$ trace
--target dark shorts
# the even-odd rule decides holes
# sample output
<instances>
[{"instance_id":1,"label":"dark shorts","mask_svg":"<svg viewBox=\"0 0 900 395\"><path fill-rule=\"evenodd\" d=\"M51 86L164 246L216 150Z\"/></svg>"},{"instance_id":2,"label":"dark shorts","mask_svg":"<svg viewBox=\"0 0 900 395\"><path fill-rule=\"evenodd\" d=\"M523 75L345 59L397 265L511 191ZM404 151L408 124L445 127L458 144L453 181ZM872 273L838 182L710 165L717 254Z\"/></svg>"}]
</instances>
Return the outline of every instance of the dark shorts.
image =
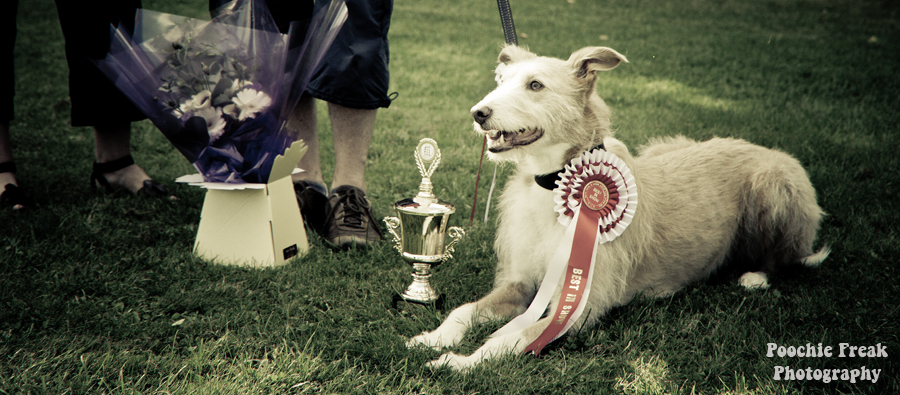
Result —
<instances>
[{"instance_id":1,"label":"dark shorts","mask_svg":"<svg viewBox=\"0 0 900 395\"><path fill-rule=\"evenodd\" d=\"M322 64L308 85L307 92L314 97L350 108L367 109L386 108L392 102L388 95L389 79L389 57L388 34L393 6L393 0L347 0L348 18L322 62ZM317 1L316 10L327 5L328 1Z\"/></svg>"},{"instance_id":2,"label":"dark shorts","mask_svg":"<svg viewBox=\"0 0 900 395\"><path fill-rule=\"evenodd\" d=\"M348 8L348 18L307 87L306 93L316 98L351 108L362 109L373 109L390 106L391 101L388 94L389 80L388 64L389 60L388 33L393 6L393 0L345 0ZM319 0L314 3L308 0L266 0L266 4L280 30L285 33L291 21L305 21L330 4L330 0ZM211 11L225 4L229 0L210 0L209 7Z\"/></svg>"}]
</instances>

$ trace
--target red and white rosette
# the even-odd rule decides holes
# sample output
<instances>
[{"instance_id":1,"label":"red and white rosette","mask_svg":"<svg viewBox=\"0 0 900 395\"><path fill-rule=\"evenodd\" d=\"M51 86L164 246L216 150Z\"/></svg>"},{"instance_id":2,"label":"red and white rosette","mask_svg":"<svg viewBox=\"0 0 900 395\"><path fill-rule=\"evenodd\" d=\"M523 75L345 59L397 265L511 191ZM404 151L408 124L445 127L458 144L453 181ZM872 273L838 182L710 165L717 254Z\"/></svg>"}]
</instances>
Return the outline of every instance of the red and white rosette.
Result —
<instances>
[{"instance_id":1,"label":"red and white rosette","mask_svg":"<svg viewBox=\"0 0 900 395\"><path fill-rule=\"evenodd\" d=\"M632 220L637 206L637 188L634 178L626 164L615 155L605 150L596 149L590 152L585 152L579 157L573 159L566 167L554 191L555 211L559 213L558 222L567 227L575 217L575 212L583 205L599 217L599 232L604 235L601 243L611 241L620 235Z\"/></svg>"},{"instance_id":2,"label":"red and white rosette","mask_svg":"<svg viewBox=\"0 0 900 395\"><path fill-rule=\"evenodd\" d=\"M525 353L532 352L539 354L542 348L568 331L583 311L590 291L597 246L610 241L621 235L633 218L637 207L637 186L633 176L625 163L615 155L602 149L595 149L574 159L565 167L554 191L558 221L566 227L566 231L551 261L537 294L526 312L490 336L495 337L521 330L537 321L546 310L555 291L559 288L559 298L555 311L548 312L549 325L539 337L525 349Z\"/></svg>"}]
</instances>

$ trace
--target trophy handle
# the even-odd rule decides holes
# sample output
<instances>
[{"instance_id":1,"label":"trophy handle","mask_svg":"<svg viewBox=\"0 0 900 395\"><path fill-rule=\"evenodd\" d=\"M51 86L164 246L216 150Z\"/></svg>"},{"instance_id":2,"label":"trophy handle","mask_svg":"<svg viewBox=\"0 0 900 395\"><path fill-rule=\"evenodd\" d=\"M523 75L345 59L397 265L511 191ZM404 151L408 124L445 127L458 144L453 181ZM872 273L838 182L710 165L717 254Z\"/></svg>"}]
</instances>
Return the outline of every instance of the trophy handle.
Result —
<instances>
[{"instance_id":1,"label":"trophy handle","mask_svg":"<svg viewBox=\"0 0 900 395\"><path fill-rule=\"evenodd\" d=\"M465 230L460 227L453 226L448 229L448 235L452 240L445 246L445 250L442 256L441 260L442 262L452 258L452 252L454 252L454 247L457 243L465 234Z\"/></svg>"},{"instance_id":2,"label":"trophy handle","mask_svg":"<svg viewBox=\"0 0 900 395\"><path fill-rule=\"evenodd\" d=\"M383 219L387 227L387 229L393 237L394 243L394 247L397 251L402 253L401 238L396 230L400 227L400 222L399 218L395 217L386 217Z\"/></svg>"}]
</instances>

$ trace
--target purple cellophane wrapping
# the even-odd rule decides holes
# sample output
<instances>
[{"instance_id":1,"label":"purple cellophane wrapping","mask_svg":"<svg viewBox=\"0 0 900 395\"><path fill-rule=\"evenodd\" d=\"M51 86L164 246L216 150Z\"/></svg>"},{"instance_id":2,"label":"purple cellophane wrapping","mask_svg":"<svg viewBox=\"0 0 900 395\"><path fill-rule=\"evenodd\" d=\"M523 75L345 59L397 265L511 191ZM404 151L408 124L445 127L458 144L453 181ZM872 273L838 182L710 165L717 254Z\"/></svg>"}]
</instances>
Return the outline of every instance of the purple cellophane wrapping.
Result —
<instances>
[{"instance_id":1,"label":"purple cellophane wrapping","mask_svg":"<svg viewBox=\"0 0 900 395\"><path fill-rule=\"evenodd\" d=\"M110 51L106 58L95 63L196 168L207 182L235 182L266 183L275 157L283 153L297 137L295 132L286 127L288 116L300 97L313 73L347 17L346 6L342 0L336 0L306 23L293 23L287 35L281 35L262 0L237 0L223 7L221 13L210 21L206 21L146 10L138 10L133 37L125 29L113 27Z\"/></svg>"}]
</instances>

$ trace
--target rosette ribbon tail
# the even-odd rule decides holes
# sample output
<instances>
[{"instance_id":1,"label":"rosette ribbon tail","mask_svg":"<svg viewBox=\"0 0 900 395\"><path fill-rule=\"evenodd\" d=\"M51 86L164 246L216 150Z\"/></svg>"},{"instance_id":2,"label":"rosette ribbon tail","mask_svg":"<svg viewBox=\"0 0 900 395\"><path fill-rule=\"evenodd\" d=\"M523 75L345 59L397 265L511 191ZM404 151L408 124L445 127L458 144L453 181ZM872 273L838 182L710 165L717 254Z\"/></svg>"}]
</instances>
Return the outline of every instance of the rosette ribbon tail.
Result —
<instances>
[{"instance_id":1,"label":"rosette ribbon tail","mask_svg":"<svg viewBox=\"0 0 900 395\"><path fill-rule=\"evenodd\" d=\"M563 335L574 323L580 316L583 311L590 292L590 288L596 254L596 250L600 240L599 223L599 216L592 210L579 207L576 211L575 220L568 226L575 228L574 235L571 245L571 250L561 290L559 302L553 314L548 316L551 321L549 325L536 340L524 349L526 354L532 352L536 355L548 344Z\"/></svg>"},{"instance_id":2,"label":"rosette ribbon tail","mask_svg":"<svg viewBox=\"0 0 900 395\"><path fill-rule=\"evenodd\" d=\"M569 259L576 228L573 221L568 227L548 266L547 271L532 302L527 310L490 335L493 338L501 336L524 329L537 321L542 316L546 309L567 266L566 263Z\"/></svg>"}]
</instances>

